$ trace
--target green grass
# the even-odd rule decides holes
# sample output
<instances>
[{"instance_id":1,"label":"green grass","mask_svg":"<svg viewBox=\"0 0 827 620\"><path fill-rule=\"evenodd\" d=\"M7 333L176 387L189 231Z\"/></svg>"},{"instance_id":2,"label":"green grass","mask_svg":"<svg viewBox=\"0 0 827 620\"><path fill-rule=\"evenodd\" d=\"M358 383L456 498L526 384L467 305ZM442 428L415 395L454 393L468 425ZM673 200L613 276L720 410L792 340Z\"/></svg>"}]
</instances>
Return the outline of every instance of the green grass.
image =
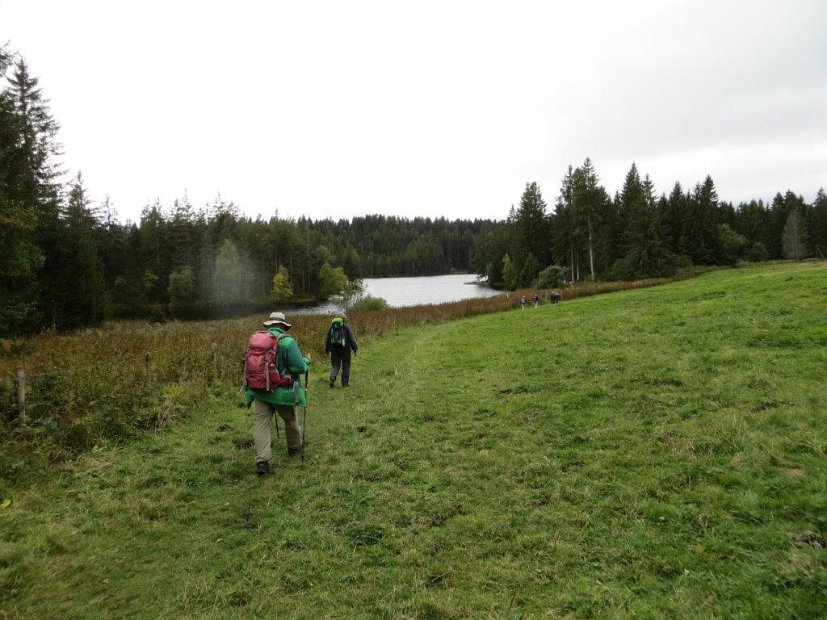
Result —
<instances>
[{"instance_id":1,"label":"green grass","mask_svg":"<svg viewBox=\"0 0 827 620\"><path fill-rule=\"evenodd\" d=\"M34 473L40 465L48 465L77 455L112 438L122 440L173 424L195 409L195 404L202 400L205 387L228 393L239 380L239 360L250 333L261 327L262 315L197 323L177 321L149 326L145 321L120 321L67 333L44 332L34 337L0 340L0 485ZM404 326L422 326L513 309L523 294L530 298L536 291L524 290L513 293L441 304L349 312L362 346ZM564 290L566 300L621 290L643 288L692 277L709 269L694 267L667 278L631 281L579 283ZM290 315L304 353L324 357L324 343L331 317L320 315ZM25 406L18 402L15 378L19 370L25 371ZM20 423L25 412L26 424Z\"/></svg>"},{"instance_id":2,"label":"green grass","mask_svg":"<svg viewBox=\"0 0 827 620\"><path fill-rule=\"evenodd\" d=\"M182 423L123 445L103 444L46 478L39 475L0 491L12 504L0 509L0 616L50 618L102 617L489 618L539 617L816 618L827 612L827 317L827 263L804 263L721 271L669 285L395 331L369 343L355 359L350 390L327 388L323 363L313 368L306 463L286 458L283 434L274 453L274 475L260 481L253 474L253 450L236 446L250 439L250 412L239 406L239 394L208 388Z\"/></svg>"}]
</instances>

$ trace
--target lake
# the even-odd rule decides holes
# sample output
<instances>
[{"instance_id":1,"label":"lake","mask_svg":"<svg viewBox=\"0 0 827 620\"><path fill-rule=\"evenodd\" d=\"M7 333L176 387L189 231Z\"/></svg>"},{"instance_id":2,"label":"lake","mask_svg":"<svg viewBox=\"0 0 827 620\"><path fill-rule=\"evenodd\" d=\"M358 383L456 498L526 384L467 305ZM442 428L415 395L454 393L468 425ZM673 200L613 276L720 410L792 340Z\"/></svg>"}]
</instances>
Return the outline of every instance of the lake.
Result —
<instances>
[{"instance_id":1,"label":"lake","mask_svg":"<svg viewBox=\"0 0 827 620\"><path fill-rule=\"evenodd\" d=\"M453 274L440 276L416 277L378 278L364 280L366 294L371 296L385 299L391 307L397 307L427 304L438 304L472 298L487 297L501 294L501 292L476 284L476 276L472 274Z\"/></svg>"},{"instance_id":2,"label":"lake","mask_svg":"<svg viewBox=\"0 0 827 620\"><path fill-rule=\"evenodd\" d=\"M502 292L476 284L476 276L472 274L451 274L449 275L418 277L369 278L363 280L366 295L385 299L391 307L400 307L427 304L438 304L472 298L487 297L498 295ZM334 313L341 308L332 302L311 308L305 309L302 313Z\"/></svg>"}]
</instances>

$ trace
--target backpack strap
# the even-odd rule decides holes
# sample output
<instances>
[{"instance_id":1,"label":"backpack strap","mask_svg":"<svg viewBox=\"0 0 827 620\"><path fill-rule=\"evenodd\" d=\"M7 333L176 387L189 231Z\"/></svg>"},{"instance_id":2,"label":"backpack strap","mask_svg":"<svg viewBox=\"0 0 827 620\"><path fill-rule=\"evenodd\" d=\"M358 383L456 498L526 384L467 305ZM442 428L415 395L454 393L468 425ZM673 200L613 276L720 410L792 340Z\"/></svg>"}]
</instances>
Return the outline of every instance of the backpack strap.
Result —
<instances>
[{"instance_id":1,"label":"backpack strap","mask_svg":"<svg viewBox=\"0 0 827 620\"><path fill-rule=\"evenodd\" d=\"M280 347L280 343L283 338L289 337L289 335L283 332L274 335L276 339L277 343L277 349ZM281 374L290 375L288 370L285 366L285 372L283 373L279 370L277 365L278 359L278 349L274 361L277 371Z\"/></svg>"}]
</instances>

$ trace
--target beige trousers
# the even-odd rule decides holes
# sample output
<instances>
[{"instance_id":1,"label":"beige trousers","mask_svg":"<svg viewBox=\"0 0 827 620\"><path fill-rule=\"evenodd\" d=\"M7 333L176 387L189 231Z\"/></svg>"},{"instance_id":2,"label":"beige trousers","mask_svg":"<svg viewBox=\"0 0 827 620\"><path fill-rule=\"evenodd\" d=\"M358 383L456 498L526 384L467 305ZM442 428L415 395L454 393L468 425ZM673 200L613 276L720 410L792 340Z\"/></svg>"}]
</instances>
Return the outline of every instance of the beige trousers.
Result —
<instances>
[{"instance_id":1,"label":"beige trousers","mask_svg":"<svg viewBox=\"0 0 827 620\"><path fill-rule=\"evenodd\" d=\"M302 437L294 407L283 405L275 405L255 399L255 415L253 429L253 433L256 457L255 462L269 462L272 456L271 441L271 423L275 412L284 420L287 445L288 449L296 449L302 447Z\"/></svg>"}]
</instances>

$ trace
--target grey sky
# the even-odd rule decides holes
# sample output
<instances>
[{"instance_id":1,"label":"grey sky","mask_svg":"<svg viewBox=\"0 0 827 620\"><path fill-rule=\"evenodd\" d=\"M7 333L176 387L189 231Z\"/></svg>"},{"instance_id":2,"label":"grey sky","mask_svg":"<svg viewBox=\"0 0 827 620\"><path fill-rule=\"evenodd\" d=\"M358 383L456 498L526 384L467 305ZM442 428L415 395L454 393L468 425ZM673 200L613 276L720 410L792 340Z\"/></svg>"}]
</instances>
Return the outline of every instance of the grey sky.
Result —
<instances>
[{"instance_id":1,"label":"grey sky","mask_svg":"<svg viewBox=\"0 0 827 620\"><path fill-rule=\"evenodd\" d=\"M251 214L340 218L369 213L503 219L528 181L537 181L551 206L567 166L590 156L609 192L619 189L632 160L667 194L677 179L687 188L711 174L721 198L736 202L754 197L767 199L789 188L810 200L827 181L827 6L825 0L588 2L412 2L270 1L124 2L0 0L0 39L19 51L39 78L60 126L65 168L83 173L94 199L109 194L122 219L138 219L142 207L158 198L167 206L185 193L197 208L221 195Z\"/></svg>"}]
</instances>

